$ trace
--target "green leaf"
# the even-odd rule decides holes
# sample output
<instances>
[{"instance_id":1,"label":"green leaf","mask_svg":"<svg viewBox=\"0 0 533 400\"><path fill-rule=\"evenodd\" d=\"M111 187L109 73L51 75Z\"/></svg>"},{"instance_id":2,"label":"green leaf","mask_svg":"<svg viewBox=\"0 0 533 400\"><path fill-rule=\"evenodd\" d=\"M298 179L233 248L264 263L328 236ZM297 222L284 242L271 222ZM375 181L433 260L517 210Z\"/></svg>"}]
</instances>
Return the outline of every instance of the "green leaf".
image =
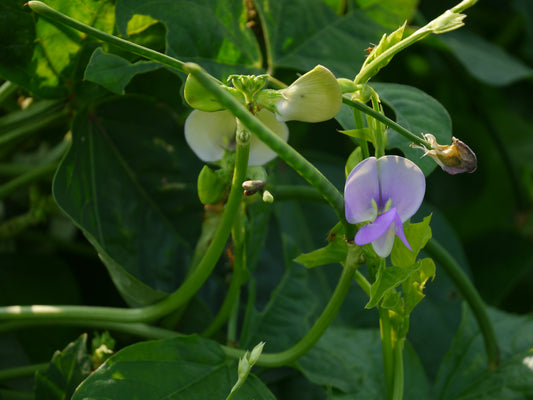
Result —
<instances>
[{"instance_id":1,"label":"green leaf","mask_svg":"<svg viewBox=\"0 0 533 400\"><path fill-rule=\"evenodd\" d=\"M256 73L262 70L262 61L259 46L251 30L246 26L247 18L247 12L244 2L228 0L217 1L203 0L192 2L181 0L118 0L116 4L116 21L119 32L126 35L128 22L136 14L147 15L165 24L167 29L166 41L167 45L166 54L182 61L188 61L197 62L209 72L218 78L222 78L234 73Z\"/></svg>"},{"instance_id":2,"label":"green leaf","mask_svg":"<svg viewBox=\"0 0 533 400\"><path fill-rule=\"evenodd\" d=\"M371 42L377 42L382 35L383 29L359 10L351 10L341 17L321 0L309 0L277 1L259 0L254 2L260 17L268 51L267 59L271 67L279 68L284 67L307 71L319 64L326 66L338 77L353 77L364 61L366 53L364 51Z\"/></svg>"},{"instance_id":3,"label":"green leaf","mask_svg":"<svg viewBox=\"0 0 533 400\"><path fill-rule=\"evenodd\" d=\"M438 143L442 145L451 143L452 135L452 128L451 119L447 111L437 100L418 89L405 85L385 83L373 83L372 87L376 90L383 102L392 109L395 114L395 121L413 133L421 136L422 133L432 133L436 138ZM436 164L430 157L422 157L423 151L410 147L411 142L391 129L388 129L387 149L397 148L401 150L405 156L417 164L427 177L435 168Z\"/></svg>"},{"instance_id":4,"label":"green leaf","mask_svg":"<svg viewBox=\"0 0 533 400\"><path fill-rule=\"evenodd\" d=\"M125 88L132 78L137 74L154 70L162 67L158 63L146 61L139 61L133 64L118 56L111 54L105 53L101 48L97 48L91 57L86 69L84 78L95 83L99 84L112 92L116 94L125 94Z\"/></svg>"},{"instance_id":5,"label":"green leaf","mask_svg":"<svg viewBox=\"0 0 533 400\"><path fill-rule=\"evenodd\" d=\"M339 222L330 232L329 237L329 243L324 247L308 253L301 254L293 260L309 268L330 264L340 263L344 263L346 258L347 250L346 244L344 238L344 232Z\"/></svg>"},{"instance_id":6,"label":"green leaf","mask_svg":"<svg viewBox=\"0 0 533 400\"><path fill-rule=\"evenodd\" d=\"M506 313L489 308L489 316L495 329L500 347L501 361L499 367L493 372L488 371L485 351L481 333L469 309L464 304L463 311L463 319L451 347L442 364L435 385L436 398L443 400L456 400L479 399L488 400L527 399L533 397L533 370L531 366L533 342L533 316L529 315L519 316Z\"/></svg>"},{"instance_id":7,"label":"green leaf","mask_svg":"<svg viewBox=\"0 0 533 400\"><path fill-rule=\"evenodd\" d=\"M499 86L504 86L520 80L529 78L533 76L533 69L528 66L518 59L513 57L501 48L470 32L463 30L459 32L454 32L441 36L440 40L444 42L468 71L468 72L481 81L490 85Z\"/></svg>"},{"instance_id":8,"label":"green leaf","mask_svg":"<svg viewBox=\"0 0 533 400\"><path fill-rule=\"evenodd\" d=\"M83 333L76 341L71 343L61 352L58 351L54 354L46 372L37 372L36 377L35 400L60 400L69 399L78 385L90 374L92 365L92 357L87 352L87 335Z\"/></svg>"},{"instance_id":9,"label":"green leaf","mask_svg":"<svg viewBox=\"0 0 533 400\"><path fill-rule=\"evenodd\" d=\"M431 215L429 215L420 222L418 223L408 223L404 224L404 233L407 240L410 245L412 250L410 250L399 240L395 240L391 254L391 261L394 266L407 267L415 263L418 254L424 247L428 241L432 237L431 226L430 228Z\"/></svg>"},{"instance_id":10,"label":"green leaf","mask_svg":"<svg viewBox=\"0 0 533 400\"><path fill-rule=\"evenodd\" d=\"M434 278L436 273L436 267L434 261L429 258L420 259L420 265L402 284L402 288L405 314L409 315L415 307L425 296L423 291L428 280Z\"/></svg>"},{"instance_id":11,"label":"green leaf","mask_svg":"<svg viewBox=\"0 0 533 400\"><path fill-rule=\"evenodd\" d=\"M418 4L418 0L353 0L355 4L359 6L367 15L380 25L390 29L395 29L406 21L409 20L416 10Z\"/></svg>"},{"instance_id":12,"label":"green leaf","mask_svg":"<svg viewBox=\"0 0 533 400\"><path fill-rule=\"evenodd\" d=\"M310 352L303 356L298 362L299 369L311 382L325 386L334 388L344 393L336 392L333 399L345 399L370 400L386 398L382 362L380 334L378 329L358 329L335 327L330 327L325 334ZM424 371L416 354L407 342L404 352L405 388L404 399L430 399L429 386Z\"/></svg>"},{"instance_id":13,"label":"green leaf","mask_svg":"<svg viewBox=\"0 0 533 400\"><path fill-rule=\"evenodd\" d=\"M77 115L72 126L72 145L57 172L53 185L53 193L58 204L82 230L100 254L109 271L114 282L128 303L136 305L154 302L179 286L192 258L192 244L197 236L201 218L201 208L196 196L196 177L201 165L186 145L175 120L166 108L140 98L122 97L103 102L92 110L84 110Z\"/></svg>"},{"instance_id":14,"label":"green leaf","mask_svg":"<svg viewBox=\"0 0 533 400\"><path fill-rule=\"evenodd\" d=\"M63 26L56 26L42 18L37 18L36 24L32 13L22 7L25 2L17 0L7 4L0 4L0 60L0 73L3 77L20 85L36 95L49 98L65 98L72 89L72 83L76 80L74 76L85 42L83 34ZM114 28L114 7L111 1L89 0L48 0L47 5L79 21L108 33L112 32Z\"/></svg>"},{"instance_id":15,"label":"green leaf","mask_svg":"<svg viewBox=\"0 0 533 400\"><path fill-rule=\"evenodd\" d=\"M77 388L72 400L97 399L130 400L134 399L151 400L175 399L202 400L224 400L237 380L237 362L228 360L218 344L212 341L195 336L181 336L159 341L142 342L123 349L109 359ZM233 399L242 400L254 399L259 400L274 400L274 396L256 376L250 375Z\"/></svg>"},{"instance_id":16,"label":"green leaf","mask_svg":"<svg viewBox=\"0 0 533 400\"><path fill-rule=\"evenodd\" d=\"M392 291L398 286L408 279L409 277L423 267L422 259L408 267L403 267L393 266L381 268L378 272L375 281L371 287L370 299L368 303L365 307L369 309L378 305L382 298L386 295L390 296Z\"/></svg>"}]
</instances>

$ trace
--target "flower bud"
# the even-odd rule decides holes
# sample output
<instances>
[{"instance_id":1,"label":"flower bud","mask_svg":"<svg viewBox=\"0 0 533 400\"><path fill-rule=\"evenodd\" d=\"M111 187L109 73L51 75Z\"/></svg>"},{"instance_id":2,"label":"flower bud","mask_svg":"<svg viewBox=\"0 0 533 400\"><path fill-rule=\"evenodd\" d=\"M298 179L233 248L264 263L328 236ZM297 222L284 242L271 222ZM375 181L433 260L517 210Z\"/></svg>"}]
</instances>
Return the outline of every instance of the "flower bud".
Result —
<instances>
[{"instance_id":1,"label":"flower bud","mask_svg":"<svg viewBox=\"0 0 533 400\"><path fill-rule=\"evenodd\" d=\"M266 183L264 181L258 180L249 180L244 182L243 181L242 186L244 190L244 195L246 196L250 196L265 188Z\"/></svg>"},{"instance_id":2,"label":"flower bud","mask_svg":"<svg viewBox=\"0 0 533 400\"><path fill-rule=\"evenodd\" d=\"M419 148L425 150L424 156L428 155L446 172L452 175L465 172L473 173L477 167L477 159L475 153L463 142L453 136L451 145L440 145L438 144L434 135L427 133L429 134L424 134L425 139L431 144L431 149L429 150L421 146L412 145L412 147Z\"/></svg>"},{"instance_id":3,"label":"flower bud","mask_svg":"<svg viewBox=\"0 0 533 400\"><path fill-rule=\"evenodd\" d=\"M430 31L435 34L440 34L452 31L464 26L464 22L463 21L466 16L465 14L456 13L449 10L447 11L432 21L423 28Z\"/></svg>"},{"instance_id":4,"label":"flower bud","mask_svg":"<svg viewBox=\"0 0 533 400\"><path fill-rule=\"evenodd\" d=\"M263 348L264 348L265 342L261 342L257 344L251 352L249 357L249 361L251 365L254 365L257 361L262 352Z\"/></svg>"},{"instance_id":5,"label":"flower bud","mask_svg":"<svg viewBox=\"0 0 533 400\"><path fill-rule=\"evenodd\" d=\"M276 93L265 91L259 92L256 99L257 104L272 110L276 113L276 116L279 121L287 121L294 120L306 122L320 122L333 118L340 110L342 103L342 93L338 82L334 75L325 67L319 65L300 77L288 87Z\"/></svg>"},{"instance_id":6,"label":"flower bud","mask_svg":"<svg viewBox=\"0 0 533 400\"><path fill-rule=\"evenodd\" d=\"M210 91L209 91L191 75L189 75L185 83L184 90L184 97L186 101L191 107L202 111L211 112L223 110L224 108L213 95ZM235 89L221 84L221 86L240 102L244 104L244 97L241 92Z\"/></svg>"},{"instance_id":7,"label":"flower bud","mask_svg":"<svg viewBox=\"0 0 533 400\"><path fill-rule=\"evenodd\" d=\"M274 199L273 195L267 190L264 190L262 198L263 202L268 203L273 203Z\"/></svg>"}]
</instances>

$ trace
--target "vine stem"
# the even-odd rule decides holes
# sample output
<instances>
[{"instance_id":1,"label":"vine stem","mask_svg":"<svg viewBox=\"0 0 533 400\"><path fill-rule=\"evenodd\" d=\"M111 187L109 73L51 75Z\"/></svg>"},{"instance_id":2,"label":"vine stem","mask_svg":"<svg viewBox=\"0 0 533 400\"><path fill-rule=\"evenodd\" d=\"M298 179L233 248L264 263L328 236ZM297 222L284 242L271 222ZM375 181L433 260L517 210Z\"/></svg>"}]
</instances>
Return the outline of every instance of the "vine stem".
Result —
<instances>
[{"instance_id":1,"label":"vine stem","mask_svg":"<svg viewBox=\"0 0 533 400\"><path fill-rule=\"evenodd\" d=\"M0 307L0 320L13 320L17 321L45 319L70 320L128 322L149 322L168 314L187 302L198 290L210 275L224 249L231 230L232 225L241 205L243 195L241 185L245 178L248 164L248 160L250 140L245 141L237 139L236 160L231 189L221 222L204 256L194 271L177 290L158 303L140 308L129 309L110 307L44 305L14 306Z\"/></svg>"},{"instance_id":2,"label":"vine stem","mask_svg":"<svg viewBox=\"0 0 533 400\"><path fill-rule=\"evenodd\" d=\"M82 23L59 12L39 1L29 1L27 4L34 12L51 21L58 22L71 27L79 31L108 43L112 44L129 52L163 64L180 71L183 71L183 62L159 52L150 49L109 34Z\"/></svg>"},{"instance_id":3,"label":"vine stem","mask_svg":"<svg viewBox=\"0 0 533 400\"><path fill-rule=\"evenodd\" d=\"M394 121L370 107L360 102L351 100L347 97L343 97L343 103L351 107L361 111L370 116L383 123L387 126L406 138L416 144L424 147L431 150L431 144L422 138L414 134Z\"/></svg>"},{"instance_id":4,"label":"vine stem","mask_svg":"<svg viewBox=\"0 0 533 400\"><path fill-rule=\"evenodd\" d=\"M388 309L378 308L379 313L380 331L381 335L382 349L383 364L387 399L392 400L394 384L394 369L395 371L393 347L392 330Z\"/></svg>"},{"instance_id":5,"label":"vine stem","mask_svg":"<svg viewBox=\"0 0 533 400\"><path fill-rule=\"evenodd\" d=\"M486 307L481 297L470 280L462 269L452 256L448 253L446 249L435 240L431 239L426 245L424 249L434 260L441 267L442 267L452 280L470 307L479 326L483 337L488 360L488 366L491 371L496 369L499 364L500 357L498 341L492 324L486 310Z\"/></svg>"},{"instance_id":6,"label":"vine stem","mask_svg":"<svg viewBox=\"0 0 533 400\"><path fill-rule=\"evenodd\" d=\"M343 303L351 285L355 273L359 267L361 262L362 248L352 243L347 243L348 251L346 261L343 270L336 287L328 303L321 314L312 327L304 337L292 347L284 351L277 353L262 353L255 365L266 367L277 367L289 365L309 351L319 340L331 324L337 313ZM231 354L226 347L225 351L228 356L235 357L235 354Z\"/></svg>"}]
</instances>

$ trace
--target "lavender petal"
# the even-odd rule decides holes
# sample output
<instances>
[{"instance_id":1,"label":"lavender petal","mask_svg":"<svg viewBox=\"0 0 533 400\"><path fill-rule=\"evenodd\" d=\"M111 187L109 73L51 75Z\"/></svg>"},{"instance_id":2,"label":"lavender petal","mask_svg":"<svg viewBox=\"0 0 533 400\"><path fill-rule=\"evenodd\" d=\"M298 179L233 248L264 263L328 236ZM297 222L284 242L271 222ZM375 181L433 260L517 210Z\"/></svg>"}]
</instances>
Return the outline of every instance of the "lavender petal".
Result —
<instances>
[{"instance_id":1,"label":"lavender petal","mask_svg":"<svg viewBox=\"0 0 533 400\"><path fill-rule=\"evenodd\" d=\"M368 221L374 221L377 216L377 210L373 205L372 200L379 202L379 195L380 191L379 187L378 172L376 164L377 161L375 157L370 157L359 163L350 173L347 179L344 192L345 202L345 214L347 221L353 224Z\"/></svg>"}]
</instances>

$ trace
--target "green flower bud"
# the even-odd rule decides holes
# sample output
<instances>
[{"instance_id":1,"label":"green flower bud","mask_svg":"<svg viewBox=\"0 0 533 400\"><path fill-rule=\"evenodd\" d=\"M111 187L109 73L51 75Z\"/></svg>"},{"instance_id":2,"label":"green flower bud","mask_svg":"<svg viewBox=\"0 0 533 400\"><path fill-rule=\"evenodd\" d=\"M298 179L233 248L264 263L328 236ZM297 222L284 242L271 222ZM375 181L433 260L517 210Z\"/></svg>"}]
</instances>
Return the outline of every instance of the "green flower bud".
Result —
<instances>
[{"instance_id":1,"label":"green flower bud","mask_svg":"<svg viewBox=\"0 0 533 400\"><path fill-rule=\"evenodd\" d=\"M214 171L205 164L198 177L197 186L198 192L198 196L202 204L213 204L221 201L226 193L227 183L223 176L223 171L221 170Z\"/></svg>"},{"instance_id":2,"label":"green flower bud","mask_svg":"<svg viewBox=\"0 0 533 400\"><path fill-rule=\"evenodd\" d=\"M456 13L449 10L447 11L432 21L423 28L428 30L435 34L440 34L455 30L465 25L463 21L466 16L465 14Z\"/></svg>"},{"instance_id":3,"label":"green flower bud","mask_svg":"<svg viewBox=\"0 0 533 400\"><path fill-rule=\"evenodd\" d=\"M213 95L213 94L202 85L191 75L189 75L185 83L184 90L184 97L186 101L191 107L202 111L211 112L223 110L224 108ZM241 103L244 104L244 97L242 93L234 88L229 87L221 84L221 86Z\"/></svg>"}]
</instances>

